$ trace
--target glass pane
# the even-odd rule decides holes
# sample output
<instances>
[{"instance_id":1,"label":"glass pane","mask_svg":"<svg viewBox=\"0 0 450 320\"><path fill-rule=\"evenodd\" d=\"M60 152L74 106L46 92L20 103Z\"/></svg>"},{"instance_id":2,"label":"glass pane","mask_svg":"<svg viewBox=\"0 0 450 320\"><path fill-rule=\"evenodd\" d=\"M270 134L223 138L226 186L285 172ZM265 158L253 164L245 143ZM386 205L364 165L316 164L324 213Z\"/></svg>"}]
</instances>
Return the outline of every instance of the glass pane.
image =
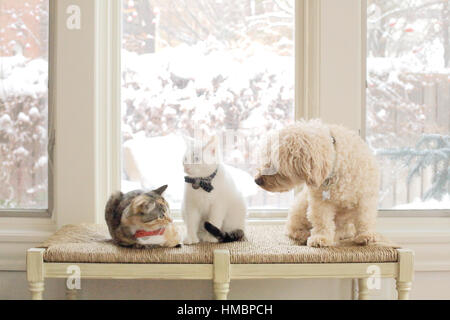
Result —
<instances>
[{"instance_id":1,"label":"glass pane","mask_svg":"<svg viewBox=\"0 0 450 320\"><path fill-rule=\"evenodd\" d=\"M206 134L220 134L225 142L227 135L233 137L234 144L227 143L224 152L225 163L232 166L235 180L247 198L251 208L284 208L289 205L292 194L269 194L258 189L253 180L256 163L252 159L251 147L257 144L259 136L269 130L279 128L294 120L294 0L271 1L267 0L181 0L177 1L155 0L123 0L122 101L123 169L122 189L126 191L137 188L153 188L167 183L170 187L165 194L174 208L179 207L184 187L182 157L185 147L183 136L193 137L196 129ZM243 139L245 147L238 146Z\"/></svg>"},{"instance_id":2,"label":"glass pane","mask_svg":"<svg viewBox=\"0 0 450 320\"><path fill-rule=\"evenodd\" d=\"M49 23L49 8L48 0L0 0L0 182L0 209L46 209L48 200L47 131L48 123L48 45Z\"/></svg>"},{"instance_id":3,"label":"glass pane","mask_svg":"<svg viewBox=\"0 0 450 320\"><path fill-rule=\"evenodd\" d=\"M367 104L367 140L378 155L382 170L380 205L381 209L450 209L450 138L449 134L450 124L450 1L418 0L400 1L368 0L368 55L367 59L368 73Z\"/></svg>"}]
</instances>

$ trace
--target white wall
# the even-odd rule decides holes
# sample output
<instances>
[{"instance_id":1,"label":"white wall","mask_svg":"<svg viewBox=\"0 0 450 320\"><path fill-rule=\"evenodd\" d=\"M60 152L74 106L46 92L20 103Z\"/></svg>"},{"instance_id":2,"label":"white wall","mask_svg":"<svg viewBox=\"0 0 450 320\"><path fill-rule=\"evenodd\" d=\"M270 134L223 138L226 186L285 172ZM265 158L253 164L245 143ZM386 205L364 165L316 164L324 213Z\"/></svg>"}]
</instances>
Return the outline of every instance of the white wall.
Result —
<instances>
[{"instance_id":1,"label":"white wall","mask_svg":"<svg viewBox=\"0 0 450 320\"><path fill-rule=\"evenodd\" d=\"M161 299L165 300L174 299L212 299L212 283L206 280L172 281L106 280L81 280L82 292L79 299ZM352 280L310 280L306 280L237 280L231 282L229 299L348 299L352 298ZM450 299L450 272L417 272L412 293L412 299ZM0 272L0 300L19 299L29 299L25 272ZM45 281L46 289L44 295L44 299L65 299L65 280L59 279L49 279ZM384 279L380 291L371 291L372 299L390 299L395 298L395 285L393 279Z\"/></svg>"}]
</instances>

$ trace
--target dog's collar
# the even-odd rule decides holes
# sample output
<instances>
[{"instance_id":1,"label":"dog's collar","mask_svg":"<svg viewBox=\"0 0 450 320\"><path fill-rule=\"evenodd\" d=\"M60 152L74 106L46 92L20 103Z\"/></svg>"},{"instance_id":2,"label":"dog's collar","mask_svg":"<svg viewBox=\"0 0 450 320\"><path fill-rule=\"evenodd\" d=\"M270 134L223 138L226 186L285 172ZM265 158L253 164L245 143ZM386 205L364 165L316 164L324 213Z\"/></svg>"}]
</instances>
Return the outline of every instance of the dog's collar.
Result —
<instances>
[{"instance_id":1,"label":"dog's collar","mask_svg":"<svg viewBox=\"0 0 450 320\"><path fill-rule=\"evenodd\" d=\"M137 230L134 235L134 236L136 239L139 238L152 236L163 235L165 231L165 228L159 228L161 229L153 230L154 231Z\"/></svg>"},{"instance_id":2,"label":"dog's collar","mask_svg":"<svg viewBox=\"0 0 450 320\"><path fill-rule=\"evenodd\" d=\"M321 186L324 188L328 188L332 183L332 179L335 177L335 173L337 160L336 141L335 137L332 135L331 135L334 152L333 166L331 172L328 176L324 181Z\"/></svg>"},{"instance_id":3,"label":"dog's collar","mask_svg":"<svg viewBox=\"0 0 450 320\"><path fill-rule=\"evenodd\" d=\"M212 191L214 188L211 183L218 171L218 167L210 176L206 177L193 177L185 176L184 178L186 183L192 184L193 189L197 189L201 188L208 193Z\"/></svg>"}]
</instances>

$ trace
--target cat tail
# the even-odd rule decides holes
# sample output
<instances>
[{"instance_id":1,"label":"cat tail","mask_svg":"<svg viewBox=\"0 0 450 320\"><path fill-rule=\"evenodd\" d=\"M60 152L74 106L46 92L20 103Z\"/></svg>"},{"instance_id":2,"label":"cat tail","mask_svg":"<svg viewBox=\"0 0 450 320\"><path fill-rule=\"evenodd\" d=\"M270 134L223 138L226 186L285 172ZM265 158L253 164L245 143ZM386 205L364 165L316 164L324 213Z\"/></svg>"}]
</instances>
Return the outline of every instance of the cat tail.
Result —
<instances>
[{"instance_id":1,"label":"cat tail","mask_svg":"<svg viewBox=\"0 0 450 320\"><path fill-rule=\"evenodd\" d=\"M112 236L114 231L119 227L121 220L122 213L117 211L117 209L119 205L123 198L123 193L119 191L117 191L112 194L108 200L105 207L105 219L108 226L108 228Z\"/></svg>"},{"instance_id":2,"label":"cat tail","mask_svg":"<svg viewBox=\"0 0 450 320\"><path fill-rule=\"evenodd\" d=\"M237 229L230 232L224 232L212 224L208 222L205 222L204 225L205 229L212 235L220 241L218 242L228 242L239 241L243 239L244 237L244 231L240 229Z\"/></svg>"}]
</instances>

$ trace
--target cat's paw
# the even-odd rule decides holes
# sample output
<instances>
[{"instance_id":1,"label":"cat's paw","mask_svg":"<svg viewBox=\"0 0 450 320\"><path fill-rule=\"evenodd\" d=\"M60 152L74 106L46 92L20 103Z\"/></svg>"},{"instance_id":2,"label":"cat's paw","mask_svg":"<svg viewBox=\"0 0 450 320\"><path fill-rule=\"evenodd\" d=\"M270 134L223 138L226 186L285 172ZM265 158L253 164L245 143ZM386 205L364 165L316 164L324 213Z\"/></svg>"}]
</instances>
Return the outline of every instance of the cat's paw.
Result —
<instances>
[{"instance_id":1,"label":"cat's paw","mask_svg":"<svg viewBox=\"0 0 450 320\"><path fill-rule=\"evenodd\" d=\"M218 243L218 239L211 235L212 234L207 233L205 234L204 234L202 238L202 242L217 243Z\"/></svg>"},{"instance_id":2,"label":"cat's paw","mask_svg":"<svg viewBox=\"0 0 450 320\"><path fill-rule=\"evenodd\" d=\"M184 242L185 245L191 245L199 243L199 239L196 237L189 237L189 236L185 238L183 242Z\"/></svg>"},{"instance_id":3,"label":"cat's paw","mask_svg":"<svg viewBox=\"0 0 450 320\"><path fill-rule=\"evenodd\" d=\"M201 242L217 243L218 242L217 238L216 238L209 233L210 232L204 231L198 233L198 236Z\"/></svg>"}]
</instances>

